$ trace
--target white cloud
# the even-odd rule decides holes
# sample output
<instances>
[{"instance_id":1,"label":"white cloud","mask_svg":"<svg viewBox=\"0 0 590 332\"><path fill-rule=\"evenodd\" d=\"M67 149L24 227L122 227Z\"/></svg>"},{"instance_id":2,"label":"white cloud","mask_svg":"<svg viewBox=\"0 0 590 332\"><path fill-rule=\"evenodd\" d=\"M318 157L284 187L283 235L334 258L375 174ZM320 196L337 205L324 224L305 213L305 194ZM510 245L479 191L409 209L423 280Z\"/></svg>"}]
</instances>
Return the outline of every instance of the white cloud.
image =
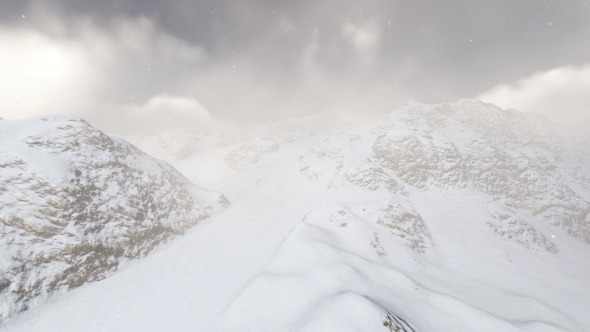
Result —
<instances>
[{"instance_id":1,"label":"white cloud","mask_svg":"<svg viewBox=\"0 0 590 332\"><path fill-rule=\"evenodd\" d=\"M89 18L80 18L71 22L62 22L49 14L34 25L26 27L0 27L0 99L3 103L0 117L11 118L21 118L39 114L57 114L82 116L106 131L126 131L132 126L119 124L129 109L127 105L149 100L144 107L144 112L161 113L165 111L205 114L193 99L194 92L185 86L199 70L206 58L200 47L186 43L159 30L153 22L143 17L121 19L99 26ZM161 122L152 116L153 122L141 121L148 127L161 128ZM170 91L172 95L189 97L172 97L164 95L162 91Z\"/></svg>"},{"instance_id":2,"label":"white cloud","mask_svg":"<svg viewBox=\"0 0 590 332\"><path fill-rule=\"evenodd\" d=\"M14 32L0 31L0 95L3 104L4 116L20 118L42 113L68 113L67 109L75 107L75 100L90 93L93 87L95 77L87 62L83 53L75 44L56 40L34 31L19 30Z\"/></svg>"},{"instance_id":3,"label":"white cloud","mask_svg":"<svg viewBox=\"0 0 590 332\"><path fill-rule=\"evenodd\" d=\"M350 22L345 22L341 28L341 34L344 39L347 40L356 52L360 61L367 65L373 64L381 43L381 32L378 25L373 21L371 21L361 25L356 25Z\"/></svg>"},{"instance_id":4,"label":"white cloud","mask_svg":"<svg viewBox=\"0 0 590 332\"><path fill-rule=\"evenodd\" d=\"M167 94L160 94L151 98L142 106L137 110L141 113L150 115L165 112L171 112L178 115L191 116L195 116L199 118L206 119L210 119L210 114L199 102L192 98L177 96L171 96Z\"/></svg>"},{"instance_id":5,"label":"white cloud","mask_svg":"<svg viewBox=\"0 0 590 332\"><path fill-rule=\"evenodd\" d=\"M316 66L317 62L317 57L319 52L321 48L319 38L320 34L320 30L316 27L313 31L310 41L302 51L302 61L305 68L309 70L317 70Z\"/></svg>"},{"instance_id":6,"label":"white cloud","mask_svg":"<svg viewBox=\"0 0 590 332\"><path fill-rule=\"evenodd\" d=\"M289 19L284 16L280 16L279 21L279 27L283 34L288 34L294 31L295 29L295 25L292 20Z\"/></svg>"},{"instance_id":7,"label":"white cloud","mask_svg":"<svg viewBox=\"0 0 590 332\"><path fill-rule=\"evenodd\" d=\"M213 119L209 111L204 107L194 98L183 96L179 96L162 93L154 96L141 105L127 105L120 108L118 113L121 126L128 126L129 122L133 124L131 128L127 128L127 134L147 134L164 131L171 128L184 128L190 130L200 129L205 130L213 124ZM115 129L123 131L123 127Z\"/></svg>"},{"instance_id":8,"label":"white cloud","mask_svg":"<svg viewBox=\"0 0 590 332\"><path fill-rule=\"evenodd\" d=\"M587 132L590 127L590 64L582 67L563 67L539 73L527 78L522 79L512 84L499 85L477 97L484 101L493 103L504 108L512 108L524 111L541 113L546 115L554 121L563 125L575 127L582 132Z\"/></svg>"}]
</instances>

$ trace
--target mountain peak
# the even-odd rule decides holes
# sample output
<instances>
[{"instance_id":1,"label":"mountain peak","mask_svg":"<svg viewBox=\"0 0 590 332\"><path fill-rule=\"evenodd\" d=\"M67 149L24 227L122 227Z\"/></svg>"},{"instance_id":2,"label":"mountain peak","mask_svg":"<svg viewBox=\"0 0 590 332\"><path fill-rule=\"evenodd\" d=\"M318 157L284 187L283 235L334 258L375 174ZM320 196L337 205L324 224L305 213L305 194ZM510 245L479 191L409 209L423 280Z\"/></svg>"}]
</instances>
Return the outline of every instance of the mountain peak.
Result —
<instances>
[{"instance_id":1,"label":"mountain peak","mask_svg":"<svg viewBox=\"0 0 590 332\"><path fill-rule=\"evenodd\" d=\"M0 281L0 318L5 318L38 302L46 295L104 278L112 273L123 261L144 256L155 246L180 233L228 203L223 195L198 188L169 165L151 158L124 140L112 138L91 126L84 119L58 116L44 116L23 120L3 121L0 125L0 180L4 187L0 191L2 206L0 213L0 248L10 258L1 260L0 275L4 276Z\"/></svg>"}]
</instances>

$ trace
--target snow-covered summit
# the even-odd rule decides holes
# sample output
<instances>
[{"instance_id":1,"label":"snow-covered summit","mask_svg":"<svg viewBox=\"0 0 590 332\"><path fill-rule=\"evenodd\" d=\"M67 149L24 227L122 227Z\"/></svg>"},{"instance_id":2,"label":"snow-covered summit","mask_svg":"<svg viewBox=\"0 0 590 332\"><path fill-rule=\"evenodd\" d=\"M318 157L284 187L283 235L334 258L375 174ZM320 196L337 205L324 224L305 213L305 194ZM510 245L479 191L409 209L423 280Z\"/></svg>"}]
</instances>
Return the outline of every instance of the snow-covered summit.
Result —
<instances>
[{"instance_id":1,"label":"snow-covered summit","mask_svg":"<svg viewBox=\"0 0 590 332\"><path fill-rule=\"evenodd\" d=\"M228 135L172 132L149 138L135 137L135 144L170 162L191 180L222 189L234 202L227 212L198 226L182 238L105 281L88 285L8 321L7 331L51 330L218 331L590 331L587 313L590 309L589 258L590 150L588 144L575 139L541 116L496 107L474 100L434 105L411 102L374 123L360 128L327 128L314 117L282 122L262 133Z\"/></svg>"},{"instance_id":2,"label":"snow-covered summit","mask_svg":"<svg viewBox=\"0 0 590 332\"><path fill-rule=\"evenodd\" d=\"M475 100L462 100L456 103L431 105L411 102L371 125L355 129L338 129L331 132L309 130L304 121L285 121L261 134L227 146L210 148L216 152L183 157L178 164L189 175L192 162L205 155L212 156L219 168L225 167L226 178L233 176L250 192L270 193L290 206L303 205L299 221L281 242L268 264L247 283L231 301L221 316L219 329L225 331L289 330L304 331L324 330L489 331L584 330L584 306L571 299L590 295L584 279L589 266L580 262L579 257L590 251L590 149L588 144L571 137L543 116L504 109ZM554 288L556 282L566 286ZM174 163L174 156L166 156Z\"/></svg>"},{"instance_id":3,"label":"snow-covered summit","mask_svg":"<svg viewBox=\"0 0 590 332\"><path fill-rule=\"evenodd\" d=\"M125 260L144 256L157 245L182 232L228 203L224 196L195 186L168 164L151 158L134 146L120 139L110 137L78 118L55 116L45 116L22 120L5 120L0 123L0 285L0 320L39 302L49 294L108 277Z\"/></svg>"}]
</instances>

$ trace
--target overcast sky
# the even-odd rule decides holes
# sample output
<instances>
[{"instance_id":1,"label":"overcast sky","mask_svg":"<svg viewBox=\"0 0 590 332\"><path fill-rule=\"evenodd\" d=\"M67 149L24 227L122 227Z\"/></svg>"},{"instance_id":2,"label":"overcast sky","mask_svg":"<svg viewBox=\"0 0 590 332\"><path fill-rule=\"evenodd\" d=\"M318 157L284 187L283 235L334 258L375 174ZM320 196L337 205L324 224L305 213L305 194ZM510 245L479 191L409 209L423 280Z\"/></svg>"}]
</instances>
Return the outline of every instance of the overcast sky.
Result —
<instances>
[{"instance_id":1,"label":"overcast sky","mask_svg":"<svg viewBox=\"0 0 590 332\"><path fill-rule=\"evenodd\" d=\"M75 0L47 1L3 0L0 10L0 117L15 118L47 113L82 116L101 129L118 134L155 133L171 127L201 130L223 125L255 125L281 118L325 111L340 117L352 118L389 111L411 99L429 103L450 102L463 98L479 98L509 108L545 113L558 122L590 126L590 6L587 1L498 0L486 1L304 0L300 1L252 0L157 1L153 0Z\"/></svg>"}]
</instances>

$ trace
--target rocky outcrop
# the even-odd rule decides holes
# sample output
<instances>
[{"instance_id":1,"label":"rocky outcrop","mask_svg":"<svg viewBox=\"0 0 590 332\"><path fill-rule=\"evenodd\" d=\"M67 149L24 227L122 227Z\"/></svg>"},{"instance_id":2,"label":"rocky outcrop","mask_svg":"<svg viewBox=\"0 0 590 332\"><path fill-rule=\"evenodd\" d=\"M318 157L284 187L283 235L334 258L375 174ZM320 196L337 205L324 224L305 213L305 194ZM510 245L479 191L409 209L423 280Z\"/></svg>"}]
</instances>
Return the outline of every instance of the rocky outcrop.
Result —
<instances>
[{"instance_id":1,"label":"rocky outcrop","mask_svg":"<svg viewBox=\"0 0 590 332\"><path fill-rule=\"evenodd\" d=\"M81 119L58 117L41 117L27 120L3 121L0 128L0 249L0 319L28 308L53 293L80 286L109 276L126 260L142 257L158 245L179 234L229 203L222 194L205 191L192 184L172 167L166 163L153 159L126 141L108 136Z\"/></svg>"}]
</instances>

